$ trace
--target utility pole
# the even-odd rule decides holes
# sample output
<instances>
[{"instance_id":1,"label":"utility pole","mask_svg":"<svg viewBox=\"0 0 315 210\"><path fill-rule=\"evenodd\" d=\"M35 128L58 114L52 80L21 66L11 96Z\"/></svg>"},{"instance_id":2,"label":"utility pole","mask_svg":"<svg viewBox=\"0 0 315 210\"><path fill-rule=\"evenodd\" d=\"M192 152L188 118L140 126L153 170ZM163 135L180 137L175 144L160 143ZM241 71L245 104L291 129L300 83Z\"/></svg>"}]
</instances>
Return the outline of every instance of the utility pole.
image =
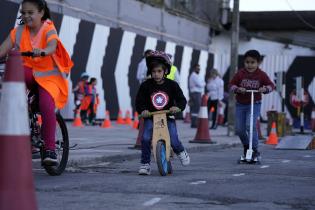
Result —
<instances>
[{"instance_id":1,"label":"utility pole","mask_svg":"<svg viewBox=\"0 0 315 210\"><path fill-rule=\"evenodd\" d=\"M238 53L239 33L239 0L234 0L233 7L232 25L231 40L231 59L230 66L229 79L230 81L235 74L237 70L238 66ZM228 131L227 135L232 137L235 133L235 103L234 94L230 92L229 96L228 113Z\"/></svg>"}]
</instances>

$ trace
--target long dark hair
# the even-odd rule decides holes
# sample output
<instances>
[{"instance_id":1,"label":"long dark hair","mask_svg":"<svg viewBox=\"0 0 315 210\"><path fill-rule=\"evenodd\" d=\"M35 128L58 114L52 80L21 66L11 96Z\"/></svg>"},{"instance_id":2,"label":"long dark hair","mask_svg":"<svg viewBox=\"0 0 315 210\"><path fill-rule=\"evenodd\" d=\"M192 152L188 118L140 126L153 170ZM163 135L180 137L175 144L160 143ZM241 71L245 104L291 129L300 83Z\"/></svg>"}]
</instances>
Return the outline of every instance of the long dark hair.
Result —
<instances>
[{"instance_id":1,"label":"long dark hair","mask_svg":"<svg viewBox=\"0 0 315 210\"><path fill-rule=\"evenodd\" d=\"M23 0L21 4L23 4L27 2L32 3L36 5L37 5L38 11L40 11L44 10L44 14L41 20L43 21L49 19L51 19L51 16L50 11L47 5L47 2L44 0ZM23 20L21 20L20 23L20 24L24 24ZM20 17L17 19L21 19L21 16Z\"/></svg>"}]
</instances>

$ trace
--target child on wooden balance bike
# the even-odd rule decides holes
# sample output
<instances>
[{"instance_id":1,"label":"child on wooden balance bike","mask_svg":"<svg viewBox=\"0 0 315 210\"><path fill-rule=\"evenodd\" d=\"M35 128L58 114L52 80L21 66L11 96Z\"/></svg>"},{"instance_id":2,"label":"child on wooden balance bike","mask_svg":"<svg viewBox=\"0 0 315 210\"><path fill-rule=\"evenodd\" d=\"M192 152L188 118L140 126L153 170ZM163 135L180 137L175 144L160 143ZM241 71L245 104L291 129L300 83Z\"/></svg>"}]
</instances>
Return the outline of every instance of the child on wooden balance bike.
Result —
<instances>
[{"instance_id":1,"label":"child on wooden balance bike","mask_svg":"<svg viewBox=\"0 0 315 210\"><path fill-rule=\"evenodd\" d=\"M164 110L169 110L169 114L167 116L167 125L169 132L172 150L177 154L183 166L189 165L190 161L189 156L183 146L178 137L174 114L179 111L184 110L187 102L179 85L174 81L167 79L166 75L170 72L171 64L170 58L163 52L157 51L152 51L146 58L146 62L148 70L148 74L152 76L142 83L136 97L136 110L144 119L144 130L141 145L142 147L141 164L139 171L139 175L150 175L151 173L150 161L151 155L151 145L153 130L152 112Z\"/></svg>"}]
</instances>

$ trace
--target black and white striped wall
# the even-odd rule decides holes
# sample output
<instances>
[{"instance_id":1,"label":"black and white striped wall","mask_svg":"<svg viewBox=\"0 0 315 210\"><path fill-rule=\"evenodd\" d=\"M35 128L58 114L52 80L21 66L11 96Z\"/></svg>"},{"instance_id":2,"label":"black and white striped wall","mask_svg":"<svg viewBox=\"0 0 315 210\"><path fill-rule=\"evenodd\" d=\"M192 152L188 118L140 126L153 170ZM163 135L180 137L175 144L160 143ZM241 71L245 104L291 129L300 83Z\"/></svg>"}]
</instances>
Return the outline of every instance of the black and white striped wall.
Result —
<instances>
[{"instance_id":1,"label":"black and white striped wall","mask_svg":"<svg viewBox=\"0 0 315 210\"><path fill-rule=\"evenodd\" d=\"M229 37L223 35L215 38L210 46L208 51L197 49L170 41L162 41L155 37L139 35L142 33L137 33L125 30L121 28L115 28L80 19L60 13L52 13L54 22L59 33L59 36L74 61L75 65L71 72L69 79L69 84L70 92L68 105L62 112L65 118L72 118L74 105L73 100L72 88L78 81L81 73L86 72L92 77L96 77L98 81L97 87L99 94L101 100L97 115L98 118L104 118L106 109L110 111L111 118L116 118L120 109L124 114L127 110L134 111L134 99L139 86L136 76L137 66L141 59L144 50L149 49L163 50L173 55L174 59L174 63L178 68L180 72L180 84L186 97L188 98L188 78L194 64L199 63L201 67L201 75L205 75L207 71L214 67L218 69L227 84L228 80L228 74L230 55L230 44ZM314 105L315 95L315 85L314 74L315 64L314 51L304 48L293 46L291 50L284 49L282 44L255 39L250 40L252 41L240 42L240 56L247 50L254 48L260 51L265 57L262 67L273 80L274 78L274 72L283 71L288 72L287 82L291 80L295 77L301 75L306 78L306 89L312 97L310 108ZM0 1L0 8L6 8L0 15L3 27L0 28L0 41L4 40L9 33L10 29L15 25L19 5L15 3L4 1ZM272 108L280 110L280 102L279 95L275 92L264 97L262 109L262 116L266 118L266 112ZM290 114L294 117L294 111L287 101L286 106Z\"/></svg>"}]
</instances>

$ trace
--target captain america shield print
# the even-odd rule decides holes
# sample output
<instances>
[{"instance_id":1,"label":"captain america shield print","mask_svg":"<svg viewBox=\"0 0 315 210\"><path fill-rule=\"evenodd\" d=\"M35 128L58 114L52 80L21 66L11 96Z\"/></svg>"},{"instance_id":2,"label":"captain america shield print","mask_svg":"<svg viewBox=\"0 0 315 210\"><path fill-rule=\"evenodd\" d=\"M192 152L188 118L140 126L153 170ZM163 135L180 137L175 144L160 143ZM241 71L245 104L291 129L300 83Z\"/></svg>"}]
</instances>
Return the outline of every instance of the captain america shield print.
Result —
<instances>
[{"instance_id":1,"label":"captain america shield print","mask_svg":"<svg viewBox=\"0 0 315 210\"><path fill-rule=\"evenodd\" d=\"M151 101L153 105L157 110L161 110L162 109L167 105L169 101L169 97L168 96L165 92L161 91L160 91L153 93L151 96Z\"/></svg>"}]
</instances>

